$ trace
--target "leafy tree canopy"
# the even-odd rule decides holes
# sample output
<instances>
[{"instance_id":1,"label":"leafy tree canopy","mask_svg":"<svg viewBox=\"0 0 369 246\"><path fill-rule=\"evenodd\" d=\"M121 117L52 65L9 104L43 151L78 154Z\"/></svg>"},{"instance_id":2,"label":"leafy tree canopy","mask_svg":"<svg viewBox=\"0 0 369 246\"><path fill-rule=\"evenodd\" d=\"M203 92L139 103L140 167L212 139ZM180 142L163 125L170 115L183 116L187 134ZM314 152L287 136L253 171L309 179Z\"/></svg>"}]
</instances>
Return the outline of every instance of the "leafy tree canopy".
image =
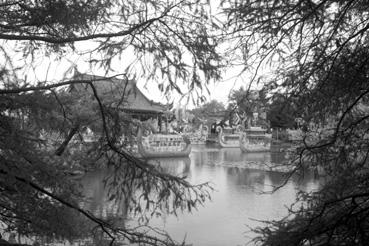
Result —
<instances>
[{"instance_id":1,"label":"leafy tree canopy","mask_svg":"<svg viewBox=\"0 0 369 246\"><path fill-rule=\"evenodd\" d=\"M223 1L228 17L228 25L234 38L239 45L230 52L238 52L245 65L245 71L253 71L254 79L250 82L255 84L262 67L269 64L273 70L269 91L284 94L287 101L293 101L307 123L315 123L314 131L304 140L304 145L297 149L295 161L291 162L292 173L303 173L304 168L318 168L320 173L324 174L324 181L319 190L314 192L300 192L296 206L291 207L290 216L280 221L267 222L266 227L257 229L261 236L255 240L264 245L365 245L368 239L368 163L368 121L369 115L367 99L369 90L368 71L368 53L369 6L367 1L357 0L334 1L330 0L306 1L263 0L259 1Z\"/></svg>"},{"instance_id":2,"label":"leafy tree canopy","mask_svg":"<svg viewBox=\"0 0 369 246\"><path fill-rule=\"evenodd\" d=\"M230 105L228 106L232 111L233 107L235 107L239 110L245 113L246 113L247 116L252 117L253 112L258 112L267 108L268 100L266 93L265 95L265 90L251 90L250 88L246 89L242 87L240 89L236 90L232 90L229 96Z\"/></svg>"},{"instance_id":3,"label":"leafy tree canopy","mask_svg":"<svg viewBox=\"0 0 369 246\"><path fill-rule=\"evenodd\" d=\"M225 107L223 103L216 100L211 100L210 102L206 103L199 107L192 110L192 114L193 112L196 116L197 117L203 118L207 115L218 113L225 111Z\"/></svg>"},{"instance_id":4,"label":"leafy tree canopy","mask_svg":"<svg viewBox=\"0 0 369 246\"><path fill-rule=\"evenodd\" d=\"M369 187L368 182L368 92L368 54L369 4L363 0L341 0L295 1L281 0L241 1L221 0L224 16L214 19L208 1L122 1L118 0L98 1L66 0L50 1L6 0L0 3L0 52L4 58L0 64L0 177L0 218L8 230L14 230L27 235L53 235L65 238L78 238L86 235L80 230L76 231L72 223L87 225L86 233L97 227L114 241L118 238L154 245L171 244L170 237L159 238L128 227L120 227L103 218L97 218L79 206L80 195L75 182L66 176L71 166L84 167L94 164L113 167L115 175L106 181L112 187L110 199L124 197L129 211L140 215L144 219L161 212L175 212L179 209L190 209L203 202L209 195L203 186L192 186L182 178L167 174L130 154L118 139L126 116L106 98L101 98L95 86L99 79L82 80L64 77L34 81L24 78L47 58L54 63L61 60L86 61L92 70L100 68L110 76L120 74L125 79L143 76L150 81L157 81L160 89L169 95L172 90L195 96L205 91L207 82L220 78L220 67L227 64L242 64L244 72L253 73L249 86L260 81L261 72L267 66L274 70L267 85L267 94L277 92L284 95L287 101L293 100L304 119L319 126L316 133L306 137L304 145L297 149L295 160L291 163L292 173L302 173L307 168L318 168L326 177L318 192L300 192L296 206L291 206L291 216L281 221L268 222L266 227L256 229L260 236L255 240L265 245L365 245L368 240ZM89 109L83 113L75 104L73 96L60 92L63 86L81 83L89 87ZM74 139L86 124L100 129L99 141L94 145L83 144L83 138ZM58 137L45 141L43 134L45 130L58 132ZM223 56L219 55L219 44L224 41L231 46L224 49L227 53ZM70 68L76 68L75 62L70 62ZM119 72L113 72L118 62ZM222 58L235 60L225 62Z\"/></svg>"},{"instance_id":5,"label":"leafy tree canopy","mask_svg":"<svg viewBox=\"0 0 369 246\"><path fill-rule=\"evenodd\" d=\"M201 94L207 83L220 77L220 57L216 51L219 40L213 36L213 26L208 3L204 1L178 1L60 0L56 1L36 0L5 0L0 3L0 53L3 58L0 62L0 219L6 231L14 231L27 236L46 236L72 240L86 237L93 232L101 232L113 242L118 240L154 245L170 245L174 243L167 234L148 228L132 228L118 224L110 218L98 218L81 205L81 195L77 182L70 178L70 171L90 169L99 166L112 168L115 174L106 178L105 182L109 190L109 200L114 201L123 200L127 213L136 215L143 221L162 213L176 213L180 210L190 210L202 203L210 196L207 184L191 185L182 177L176 177L134 156L126 148L120 137L128 127L137 124L118 108L130 92L126 91L117 97L102 95L98 85L103 82L97 76L86 79L66 74L60 77L48 74L47 61L53 66L60 63L59 69L67 72L79 70L77 62L86 62L91 70L103 71L109 80L118 77L122 87L129 80L143 76L149 81L156 81L160 89L168 95L172 90L190 94ZM82 135L87 127L92 128L97 135L93 143L86 142ZM84 96L68 91L71 85L84 85L87 89ZM40 69L46 74L45 79L37 79ZM118 64L119 72L114 71L114 65Z\"/></svg>"},{"instance_id":6,"label":"leafy tree canopy","mask_svg":"<svg viewBox=\"0 0 369 246\"><path fill-rule=\"evenodd\" d=\"M274 95L272 100L273 100L268 107L267 118L270 122L272 128L294 128L296 125L296 118L301 116L302 112L299 112L295 105L295 101L288 100L282 95L276 94Z\"/></svg>"}]
</instances>

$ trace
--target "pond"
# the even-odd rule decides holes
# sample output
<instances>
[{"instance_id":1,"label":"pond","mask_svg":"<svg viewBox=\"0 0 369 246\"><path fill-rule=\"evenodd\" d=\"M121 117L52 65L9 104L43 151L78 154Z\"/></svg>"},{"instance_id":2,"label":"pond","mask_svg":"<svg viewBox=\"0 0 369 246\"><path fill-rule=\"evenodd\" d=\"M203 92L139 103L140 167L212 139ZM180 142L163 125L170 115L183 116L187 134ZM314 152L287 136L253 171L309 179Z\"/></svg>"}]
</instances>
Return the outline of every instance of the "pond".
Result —
<instances>
[{"instance_id":1,"label":"pond","mask_svg":"<svg viewBox=\"0 0 369 246\"><path fill-rule=\"evenodd\" d=\"M306 174L303 179L294 176L278 191L271 193L274 187L281 185L285 179L285 174L278 172L273 172L257 169L265 164L285 162L284 153L273 152L257 153L242 153L239 148L219 148L212 146L193 146L192 151L189 158L168 158L158 159L164 169L171 173L185 175L192 184L197 184L209 181L215 189L211 201L207 201L204 206L190 213L180 213L177 217L173 215L167 215L151 220L150 225L167 231L174 239L181 241L186 237L186 243L196 246L219 245L246 245L255 235L250 232L250 228L260 225L259 220L280 219L288 213L286 207L294 202L298 190L312 190L318 188L318 183L313 174ZM97 216L124 216L121 206L106 201L106 192L102 180L109 170L102 170L89 173L83 179L85 194L90 197L90 208Z\"/></svg>"}]
</instances>

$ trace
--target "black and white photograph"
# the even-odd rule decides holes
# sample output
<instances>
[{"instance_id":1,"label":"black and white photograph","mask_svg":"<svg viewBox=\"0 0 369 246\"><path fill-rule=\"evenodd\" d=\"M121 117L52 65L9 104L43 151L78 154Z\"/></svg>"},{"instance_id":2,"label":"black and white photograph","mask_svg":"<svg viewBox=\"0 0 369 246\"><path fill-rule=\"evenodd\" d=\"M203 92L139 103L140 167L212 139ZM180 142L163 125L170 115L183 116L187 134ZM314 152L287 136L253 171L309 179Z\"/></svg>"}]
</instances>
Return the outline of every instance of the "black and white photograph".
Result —
<instances>
[{"instance_id":1,"label":"black and white photograph","mask_svg":"<svg viewBox=\"0 0 369 246\"><path fill-rule=\"evenodd\" d=\"M326 246L369 246L369 0L0 0L0 246Z\"/></svg>"}]
</instances>

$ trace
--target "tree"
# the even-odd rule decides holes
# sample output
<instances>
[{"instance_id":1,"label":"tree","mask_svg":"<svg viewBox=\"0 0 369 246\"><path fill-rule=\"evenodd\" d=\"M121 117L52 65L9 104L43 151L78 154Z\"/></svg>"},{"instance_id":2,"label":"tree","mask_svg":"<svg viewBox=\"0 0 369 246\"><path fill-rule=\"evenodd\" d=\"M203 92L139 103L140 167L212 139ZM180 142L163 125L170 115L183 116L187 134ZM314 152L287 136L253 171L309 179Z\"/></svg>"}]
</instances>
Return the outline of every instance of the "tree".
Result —
<instances>
[{"instance_id":1,"label":"tree","mask_svg":"<svg viewBox=\"0 0 369 246\"><path fill-rule=\"evenodd\" d=\"M0 68L0 222L5 225L5 229L29 236L46 236L67 239L83 238L92 232L101 232L111 240L110 245L119 240L154 245L168 245L173 243L169 236L149 228L132 228L116 224L108 218L98 218L79 205L81 195L76 182L68 176L72 167L88 167L92 164L107 166L114 169L114 175L105 180L110 189L109 200L124 200L127 210L145 220L164 212L175 213L179 210L190 210L205 201L209 196L207 184L191 185L182 177L177 177L166 173L142 159L135 157L120 143L119 138L129 117L118 109L127 94L123 92L113 105L110 97L102 97L97 89L101 79L93 77L88 79L64 76L49 78L47 68L45 79L37 80L37 72L46 58L52 66L60 61L85 59L91 70L100 68L108 78L122 77L122 81L137 78L141 75L152 81L157 81L160 89L168 95L172 89L182 93L201 93L209 81L219 78L220 58L216 51L218 41L212 35L211 21L206 1L140 1L101 0L82 1L60 0L56 1L40 0L6 0L0 3L0 33L2 58ZM79 137L86 126L93 127L100 139L93 145L86 144L83 138ZM65 88L74 85L83 85L89 88L87 98L79 98L67 92ZM70 62L66 71L78 70L77 64ZM186 81L187 91L181 91L179 83ZM137 58L125 65L125 59L132 56ZM120 64L118 73L113 70L116 63Z\"/></svg>"},{"instance_id":2,"label":"tree","mask_svg":"<svg viewBox=\"0 0 369 246\"><path fill-rule=\"evenodd\" d=\"M199 107L194 109L191 112L196 116L194 117L202 119L205 117L212 114L216 113L220 113L225 111L225 107L223 103L214 99L207 103L206 103Z\"/></svg>"},{"instance_id":3,"label":"tree","mask_svg":"<svg viewBox=\"0 0 369 246\"><path fill-rule=\"evenodd\" d=\"M368 120L369 116L368 105L369 81L368 52L369 6L367 1L355 0L333 1L329 0L311 1L235 1L225 4L229 18L228 26L232 29L233 38L238 41L237 51L244 59L245 69L255 73L251 83L257 81L259 70L266 64L271 64L275 75L271 78L271 91L283 93L287 99L296 99L296 105L307 122L316 124L324 135L311 134L297 150L295 160L291 163L292 173L303 173L306 168L318 168L324 175L324 181L319 190L311 192L300 192L296 204L289 209L290 215L283 220L266 222L266 226L256 229L260 236L255 239L262 245L363 245L367 244L369 232L368 215L369 204L368 168Z\"/></svg>"},{"instance_id":4,"label":"tree","mask_svg":"<svg viewBox=\"0 0 369 246\"><path fill-rule=\"evenodd\" d=\"M265 94L265 90L250 90L250 88L246 89L242 87L240 89L236 90L232 90L229 96L230 103L229 108L231 111L235 106L239 110L245 113L248 117L252 117L252 116L254 112L258 112L267 108L268 100Z\"/></svg>"},{"instance_id":5,"label":"tree","mask_svg":"<svg viewBox=\"0 0 369 246\"><path fill-rule=\"evenodd\" d=\"M277 94L275 94L269 107L268 113L267 114L267 118L270 122L272 128L294 128L296 124L295 119L300 116L298 111L295 106L293 101L289 101L284 98L283 95Z\"/></svg>"}]
</instances>

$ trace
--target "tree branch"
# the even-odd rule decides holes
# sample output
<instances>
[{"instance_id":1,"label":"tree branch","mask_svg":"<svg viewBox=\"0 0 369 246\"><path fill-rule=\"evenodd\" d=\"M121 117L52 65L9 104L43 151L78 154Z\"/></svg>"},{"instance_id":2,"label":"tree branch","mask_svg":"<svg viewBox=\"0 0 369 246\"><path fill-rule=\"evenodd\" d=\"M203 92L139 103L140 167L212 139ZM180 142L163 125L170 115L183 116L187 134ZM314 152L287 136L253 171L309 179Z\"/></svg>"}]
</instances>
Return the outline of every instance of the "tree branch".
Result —
<instances>
[{"instance_id":1,"label":"tree branch","mask_svg":"<svg viewBox=\"0 0 369 246\"><path fill-rule=\"evenodd\" d=\"M67 85L78 84L90 84L91 82L104 81L108 79L111 79L121 75L126 75L124 74L118 74L110 77L98 78L94 78L83 80L71 80L49 85L41 86L34 86L21 88L11 89L2 89L0 90L0 94L17 94L25 92L34 91L48 90L59 87Z\"/></svg>"},{"instance_id":2,"label":"tree branch","mask_svg":"<svg viewBox=\"0 0 369 246\"><path fill-rule=\"evenodd\" d=\"M77 132L79 128L79 124L77 123L76 125L72 127L73 128L69 131L68 135L62 143L57 149L55 152L55 155L60 156L62 155L65 149L70 141L76 133Z\"/></svg>"},{"instance_id":3,"label":"tree branch","mask_svg":"<svg viewBox=\"0 0 369 246\"><path fill-rule=\"evenodd\" d=\"M136 31L142 28L143 29L150 25L154 22L159 20L166 16L169 12L174 6L164 11L161 15L155 18L150 19L137 24L126 30L118 32L112 33L102 33L94 34L83 36L76 37L58 38L54 38L45 36L35 35L26 35L8 34L0 33L0 39L9 40L17 40L36 41L40 41L53 44L57 44L72 43L76 42L89 40L101 38L105 38L120 37L128 35L132 35Z\"/></svg>"}]
</instances>

